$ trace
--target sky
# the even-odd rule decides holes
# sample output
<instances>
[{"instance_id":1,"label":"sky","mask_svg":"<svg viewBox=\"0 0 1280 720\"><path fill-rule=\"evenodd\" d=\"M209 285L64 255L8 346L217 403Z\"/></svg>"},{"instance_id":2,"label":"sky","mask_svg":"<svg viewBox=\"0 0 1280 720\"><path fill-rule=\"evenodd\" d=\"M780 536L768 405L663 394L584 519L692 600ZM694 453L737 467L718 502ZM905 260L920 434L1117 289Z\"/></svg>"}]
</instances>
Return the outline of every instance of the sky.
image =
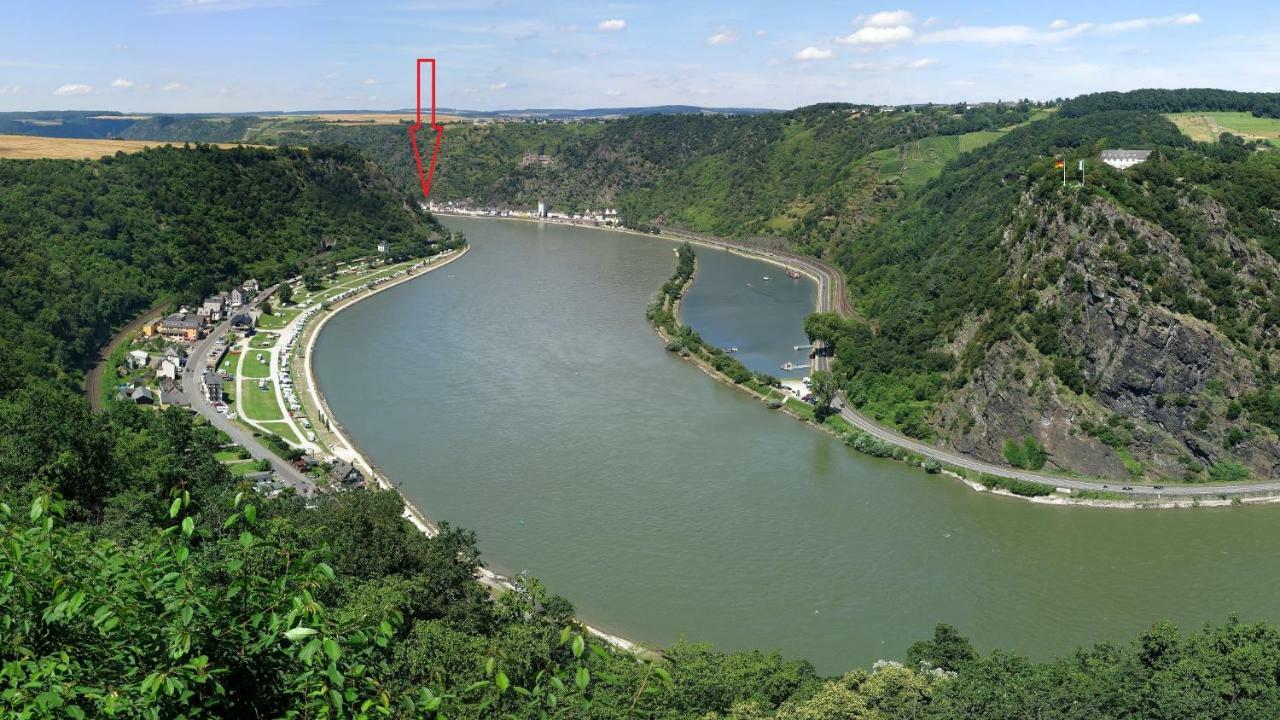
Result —
<instances>
[{"instance_id":1,"label":"sky","mask_svg":"<svg viewBox=\"0 0 1280 720\"><path fill-rule=\"evenodd\" d=\"M437 58L439 106L472 109L624 107L665 104L785 108L827 101L885 104L1057 98L1095 91L1158 87L1213 87L1261 91L1280 91L1280 3L1231 0L1172 2L941 2L891 3L718 0L679 2L521 2L497 0L48 0L16 3L0 30L0 110L91 109L148 112L245 112L274 110L401 109L413 106L415 58Z\"/></svg>"}]
</instances>

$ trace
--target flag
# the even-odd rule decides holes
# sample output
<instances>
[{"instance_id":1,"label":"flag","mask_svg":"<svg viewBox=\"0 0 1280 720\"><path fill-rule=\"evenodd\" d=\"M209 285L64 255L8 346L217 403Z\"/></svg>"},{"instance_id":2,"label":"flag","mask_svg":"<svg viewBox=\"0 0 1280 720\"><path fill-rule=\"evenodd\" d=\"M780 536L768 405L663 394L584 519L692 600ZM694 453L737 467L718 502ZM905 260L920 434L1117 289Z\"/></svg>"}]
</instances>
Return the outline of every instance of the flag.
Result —
<instances>
[{"instance_id":1,"label":"flag","mask_svg":"<svg viewBox=\"0 0 1280 720\"><path fill-rule=\"evenodd\" d=\"M1065 161L1062 159L1055 159L1055 168L1060 169L1065 168Z\"/></svg>"}]
</instances>

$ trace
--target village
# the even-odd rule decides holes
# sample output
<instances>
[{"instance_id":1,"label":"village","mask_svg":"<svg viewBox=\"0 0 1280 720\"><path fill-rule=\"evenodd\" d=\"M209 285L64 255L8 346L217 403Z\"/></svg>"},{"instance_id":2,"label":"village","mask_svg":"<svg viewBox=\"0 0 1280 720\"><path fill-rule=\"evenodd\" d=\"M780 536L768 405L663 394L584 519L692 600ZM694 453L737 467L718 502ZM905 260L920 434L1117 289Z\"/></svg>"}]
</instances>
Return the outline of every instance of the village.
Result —
<instances>
[{"instance_id":1,"label":"village","mask_svg":"<svg viewBox=\"0 0 1280 720\"><path fill-rule=\"evenodd\" d=\"M494 207L472 207L469 203L458 201L449 201L442 203L431 201L422 205L428 212L481 217L502 217L526 219L542 219L594 227L617 227L621 225L618 209L610 208L598 210L588 210L578 213L563 212L551 210L545 202L539 202L535 210L516 210Z\"/></svg>"},{"instance_id":2,"label":"village","mask_svg":"<svg viewBox=\"0 0 1280 720\"><path fill-rule=\"evenodd\" d=\"M349 450L332 443L331 421L319 408L318 394L304 392L302 339L312 327L315 318L356 295L405 276L428 263L424 260L389 263L378 257L335 264L321 277L296 276L266 289L254 278L204 299L198 307L185 306L148 320L106 360L114 377L107 400L152 409L179 407L202 416L219 432L224 445L217 455L233 475L252 483L255 490L271 497L290 487L301 494L364 489L370 481Z\"/></svg>"}]
</instances>

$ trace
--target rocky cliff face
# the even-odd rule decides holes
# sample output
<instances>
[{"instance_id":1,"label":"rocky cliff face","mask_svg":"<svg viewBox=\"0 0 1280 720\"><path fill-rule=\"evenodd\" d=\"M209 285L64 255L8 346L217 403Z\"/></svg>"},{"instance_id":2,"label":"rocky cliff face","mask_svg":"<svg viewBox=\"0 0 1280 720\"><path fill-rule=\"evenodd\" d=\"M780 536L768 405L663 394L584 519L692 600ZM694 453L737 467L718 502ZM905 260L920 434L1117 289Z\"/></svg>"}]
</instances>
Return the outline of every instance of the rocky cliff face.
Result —
<instances>
[{"instance_id":1,"label":"rocky cliff face","mask_svg":"<svg viewBox=\"0 0 1280 720\"><path fill-rule=\"evenodd\" d=\"M1049 453L1048 467L1123 480L1130 477L1206 479L1211 468L1241 463L1255 476L1270 477L1280 472L1280 443L1273 432L1240 416L1240 398L1261 389L1259 377L1265 338L1260 324L1237 323L1231 337L1207 317L1221 317L1223 290L1197 271L1185 250L1187 241L1098 197L1072 204L1036 202L1028 196L1019 209L1019 221L1007 239L1011 286L1023 287L1029 300L1009 336L989 348L967 384L942 402L931 420L942 438L958 450L1001 463L1006 439L1037 438ZM1197 221L1195 241L1231 258L1235 285L1245 290L1231 295L1232 313L1255 318L1274 300L1280 272L1274 257L1228 230L1223 209L1210 200L1201 200L1183 209Z\"/></svg>"}]
</instances>

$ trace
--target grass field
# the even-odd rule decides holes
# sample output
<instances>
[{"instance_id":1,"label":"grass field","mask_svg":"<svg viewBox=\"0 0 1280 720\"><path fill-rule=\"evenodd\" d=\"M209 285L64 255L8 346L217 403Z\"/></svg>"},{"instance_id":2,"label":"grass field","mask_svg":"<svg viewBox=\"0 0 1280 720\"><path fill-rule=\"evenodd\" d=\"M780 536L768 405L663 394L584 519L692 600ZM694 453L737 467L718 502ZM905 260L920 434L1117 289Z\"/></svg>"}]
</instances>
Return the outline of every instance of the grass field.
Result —
<instances>
[{"instance_id":1,"label":"grass field","mask_svg":"<svg viewBox=\"0 0 1280 720\"><path fill-rule=\"evenodd\" d=\"M250 348L257 349L265 349L274 347L279 339L279 335L271 333L258 333L249 341Z\"/></svg>"},{"instance_id":2,"label":"grass field","mask_svg":"<svg viewBox=\"0 0 1280 720\"><path fill-rule=\"evenodd\" d=\"M256 379L269 377L269 367L270 353L264 351L260 353L255 351L246 351L241 368L241 376L245 378L251 378ZM257 359L259 354L262 354L262 362Z\"/></svg>"},{"instance_id":3,"label":"grass field","mask_svg":"<svg viewBox=\"0 0 1280 720\"><path fill-rule=\"evenodd\" d=\"M257 462L253 460L246 460L244 461L239 461L227 464L227 468L231 473L233 477L241 477L246 474L257 471Z\"/></svg>"},{"instance_id":4,"label":"grass field","mask_svg":"<svg viewBox=\"0 0 1280 720\"><path fill-rule=\"evenodd\" d=\"M1260 118L1246 112L1194 112L1192 113L1176 113L1166 115L1181 131L1192 139L1201 142L1216 142L1224 131L1252 140L1267 140L1276 145L1280 145L1280 119L1272 118Z\"/></svg>"},{"instance_id":5,"label":"grass field","mask_svg":"<svg viewBox=\"0 0 1280 720\"><path fill-rule=\"evenodd\" d=\"M20 135L0 135L0 158L11 159L95 159L121 151L126 152L137 152L149 147L156 147L172 143L152 141L111 140L43 137ZM233 147L233 144L221 144L220 147Z\"/></svg>"},{"instance_id":6,"label":"grass field","mask_svg":"<svg viewBox=\"0 0 1280 720\"><path fill-rule=\"evenodd\" d=\"M243 417L252 421L269 420L282 420L284 415L277 401L273 385L269 382L266 389L259 389L257 381L245 379L240 381L240 389L237 406L238 410Z\"/></svg>"},{"instance_id":7,"label":"grass field","mask_svg":"<svg viewBox=\"0 0 1280 720\"><path fill-rule=\"evenodd\" d=\"M284 422L266 422L264 423L259 423L264 429L281 437L288 441L299 445L301 441L288 423Z\"/></svg>"},{"instance_id":8,"label":"grass field","mask_svg":"<svg viewBox=\"0 0 1280 720\"><path fill-rule=\"evenodd\" d=\"M276 308L271 316L264 314L259 317L257 325L258 329L279 329L284 327L291 320L298 315L299 311L295 308L284 309L280 308Z\"/></svg>"}]
</instances>

